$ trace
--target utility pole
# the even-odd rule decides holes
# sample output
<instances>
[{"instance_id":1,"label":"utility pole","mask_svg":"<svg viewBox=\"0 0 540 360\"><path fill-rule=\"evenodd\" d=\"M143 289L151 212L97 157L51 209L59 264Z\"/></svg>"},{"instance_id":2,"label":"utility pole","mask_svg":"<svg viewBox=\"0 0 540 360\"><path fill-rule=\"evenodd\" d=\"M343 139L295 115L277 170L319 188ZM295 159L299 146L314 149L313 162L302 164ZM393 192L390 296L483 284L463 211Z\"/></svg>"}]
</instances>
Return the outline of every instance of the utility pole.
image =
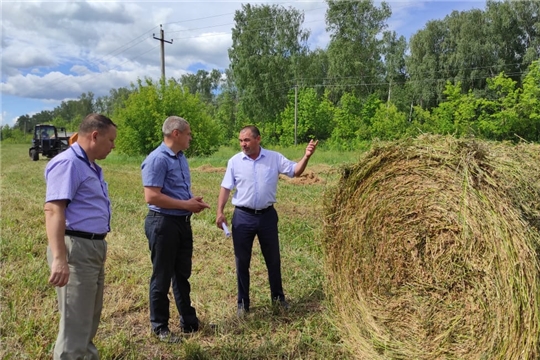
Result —
<instances>
[{"instance_id":1,"label":"utility pole","mask_svg":"<svg viewBox=\"0 0 540 360\"><path fill-rule=\"evenodd\" d=\"M387 103L387 107L388 109L389 105L391 97L391 89L392 83L390 79L388 93Z\"/></svg>"},{"instance_id":2,"label":"utility pole","mask_svg":"<svg viewBox=\"0 0 540 360\"><path fill-rule=\"evenodd\" d=\"M160 32L161 38L157 38L153 33L153 38L160 41L161 43L161 68L162 80L165 81L165 60L164 43L166 42L170 44L174 43L172 38L170 41L164 40L164 31L162 28L162 24L160 24Z\"/></svg>"},{"instance_id":3,"label":"utility pole","mask_svg":"<svg viewBox=\"0 0 540 360\"><path fill-rule=\"evenodd\" d=\"M295 103L294 122L294 141L295 147L297 144L297 99L298 85L295 85Z\"/></svg>"}]
</instances>

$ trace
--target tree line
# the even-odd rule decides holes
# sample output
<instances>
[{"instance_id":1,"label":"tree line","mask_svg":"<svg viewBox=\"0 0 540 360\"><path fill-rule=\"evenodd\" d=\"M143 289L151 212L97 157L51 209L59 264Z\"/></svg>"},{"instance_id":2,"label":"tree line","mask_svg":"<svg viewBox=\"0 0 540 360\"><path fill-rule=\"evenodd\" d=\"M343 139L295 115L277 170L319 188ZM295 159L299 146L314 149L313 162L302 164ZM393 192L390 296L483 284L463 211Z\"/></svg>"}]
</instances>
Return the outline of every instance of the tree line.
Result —
<instances>
[{"instance_id":1,"label":"tree line","mask_svg":"<svg viewBox=\"0 0 540 360\"><path fill-rule=\"evenodd\" d=\"M27 131L37 122L48 122L74 128L87 112L94 111L110 115L119 125L119 151L131 154L146 154L161 137L159 124L170 114L183 114L196 130L192 154L209 154L220 145L234 141L237 131L244 125L254 123L262 129L266 143L289 145L315 138L322 140L326 146L339 149L354 149L375 138L387 140L426 132L480 137L488 139L540 141L540 1L487 1L484 10L454 11L441 20L431 20L408 41L387 28L391 10L384 1L378 7L371 0L355 1L327 0L326 28L331 40L326 48L309 49L308 43L310 31L303 27L304 13L298 10L277 5L244 5L235 13L231 47L228 51L230 66L222 72L216 69L184 75L180 78L155 81L148 79L139 80L129 88L111 90L110 95L95 99L91 93L84 94L77 100L63 102L57 109L32 116L21 116L12 130Z\"/></svg>"}]
</instances>

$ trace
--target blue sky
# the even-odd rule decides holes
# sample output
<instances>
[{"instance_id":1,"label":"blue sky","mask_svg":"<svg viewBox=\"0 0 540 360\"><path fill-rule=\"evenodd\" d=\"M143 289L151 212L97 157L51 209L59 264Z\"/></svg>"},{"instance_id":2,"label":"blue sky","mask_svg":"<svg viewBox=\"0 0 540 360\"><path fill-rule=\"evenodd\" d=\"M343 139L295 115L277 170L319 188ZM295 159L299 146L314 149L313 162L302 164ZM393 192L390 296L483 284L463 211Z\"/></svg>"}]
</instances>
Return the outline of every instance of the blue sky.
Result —
<instances>
[{"instance_id":1,"label":"blue sky","mask_svg":"<svg viewBox=\"0 0 540 360\"><path fill-rule=\"evenodd\" d=\"M126 87L140 79L147 77L157 79L161 76L160 43L152 37L159 37L161 23L167 40L173 39L173 44L165 44L166 77L178 78L183 74L195 72L199 69L223 69L229 66L227 50L231 44L231 29L234 25L234 11L241 9L242 2L230 1L105 1L95 2L73 1L24 2L18 1L2 1L0 7L2 24L1 87L0 123L12 126L18 117L25 114L32 115L43 110L52 110L63 101L77 98L83 93L92 92L97 97L107 95L111 89ZM428 21L443 18L454 10L465 11L475 8L485 9L485 1L388 1L393 13L388 22L389 29L407 38L424 27ZM250 2L254 4L268 3L292 7L305 12L304 28L311 30L310 47L326 48L329 37L325 30L326 1Z\"/></svg>"}]
</instances>

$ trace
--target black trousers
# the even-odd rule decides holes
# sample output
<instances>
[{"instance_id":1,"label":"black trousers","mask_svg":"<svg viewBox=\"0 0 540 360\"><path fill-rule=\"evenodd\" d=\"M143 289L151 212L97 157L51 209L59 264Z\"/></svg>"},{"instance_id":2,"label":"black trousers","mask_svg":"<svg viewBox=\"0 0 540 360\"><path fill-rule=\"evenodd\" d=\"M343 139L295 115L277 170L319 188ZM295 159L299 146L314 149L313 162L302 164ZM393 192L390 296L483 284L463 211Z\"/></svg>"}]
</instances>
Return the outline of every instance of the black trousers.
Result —
<instances>
[{"instance_id":1,"label":"black trousers","mask_svg":"<svg viewBox=\"0 0 540 360\"><path fill-rule=\"evenodd\" d=\"M261 214L253 214L237 209L234 210L232 221L232 233L235 257L237 277L238 295L238 306L242 306L249 311L250 301L249 295L250 281L250 275L249 271L253 245L255 236L257 236L268 271L268 277L270 286L271 298L275 300L285 300L282 283L280 253L278 231L278 215L275 209L273 208L266 212Z\"/></svg>"},{"instance_id":2,"label":"black trousers","mask_svg":"<svg viewBox=\"0 0 540 360\"><path fill-rule=\"evenodd\" d=\"M190 293L191 289L189 281L192 269L193 239L191 225L188 216L169 216L150 211L145 220L145 232L148 239L153 270L150 282L149 296L150 304L150 320L153 331L158 332L163 329L168 329L168 323L170 318L168 293L172 282L173 292L177 309L180 315L180 326L189 326L198 324L195 309L191 306Z\"/></svg>"}]
</instances>

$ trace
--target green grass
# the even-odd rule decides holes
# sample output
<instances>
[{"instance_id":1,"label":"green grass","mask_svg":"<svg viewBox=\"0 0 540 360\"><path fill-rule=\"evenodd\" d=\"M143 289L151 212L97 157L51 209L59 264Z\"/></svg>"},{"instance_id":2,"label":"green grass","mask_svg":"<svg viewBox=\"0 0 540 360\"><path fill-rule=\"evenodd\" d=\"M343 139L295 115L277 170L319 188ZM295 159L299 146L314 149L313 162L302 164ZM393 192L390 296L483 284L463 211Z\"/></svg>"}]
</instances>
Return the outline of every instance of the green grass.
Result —
<instances>
[{"instance_id":1,"label":"green grass","mask_svg":"<svg viewBox=\"0 0 540 360\"><path fill-rule=\"evenodd\" d=\"M320 243L322 231L322 197L325 191L337 182L339 165L356 161L359 153L339 153L318 149L305 172L313 174L303 182L280 179L277 208L280 218L280 233L284 287L292 308L287 314L271 306L265 265L256 242L252 264L252 311L244 321L236 318L236 282L232 244L214 224L219 187L228 158L240 150L232 148L222 148L211 157L189 159L192 171L193 192L204 197L212 208L194 216L192 221L195 243L192 283L192 300L203 325L200 332L175 345L161 344L150 336L148 301L148 286L151 270L147 241L144 235L143 224L146 212L140 175L141 158L129 158L114 153L101 163L108 183L113 207L112 230L107 239L109 247L106 269L105 301L101 324L95 340L103 359L346 359L350 357L342 346L337 330L332 325L323 288L324 276ZM45 186L43 172L48 160L31 161L28 156L28 145L1 145L0 150L1 161L0 286L0 334L1 338L0 359L49 359L58 327L55 290L47 282L49 271L46 260L46 238L43 209ZM295 161L302 156L305 147L278 149ZM178 331L178 316L171 300L171 330ZM233 209L229 202L226 211L229 221Z\"/></svg>"}]
</instances>

